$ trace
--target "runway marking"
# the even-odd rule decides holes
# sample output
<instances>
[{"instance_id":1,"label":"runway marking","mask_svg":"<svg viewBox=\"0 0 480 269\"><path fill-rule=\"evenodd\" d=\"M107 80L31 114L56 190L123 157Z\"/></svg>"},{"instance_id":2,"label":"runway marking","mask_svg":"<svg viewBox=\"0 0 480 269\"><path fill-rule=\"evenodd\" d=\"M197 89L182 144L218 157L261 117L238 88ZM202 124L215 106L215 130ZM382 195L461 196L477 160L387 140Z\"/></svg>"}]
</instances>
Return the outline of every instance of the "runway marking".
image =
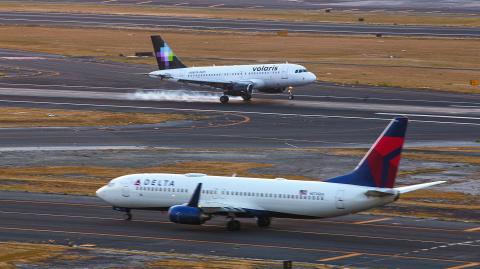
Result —
<instances>
[{"instance_id":1,"label":"runway marking","mask_svg":"<svg viewBox=\"0 0 480 269\"><path fill-rule=\"evenodd\" d=\"M55 84L43 84L21 83L12 83L0 82L1 85L18 86L27 86L50 87L80 88L97 89L103 89L126 90L138 90L142 91L157 90L159 89L142 88L122 87L96 86L77 85ZM447 103L454 104L472 104L472 106L451 105L449 106L463 108L480 108L480 103L473 102L453 101L441 101L421 99L413 99L391 98L385 98L369 97L368 100L387 101L396 101L415 102L436 103L443 104ZM296 94L296 96L301 97L317 98L338 99L366 100L364 97L343 96L323 95L308 95ZM255 96L273 96L272 94L268 94L256 93ZM211 93L216 91L199 90L194 92L200 92Z\"/></svg>"},{"instance_id":2,"label":"runway marking","mask_svg":"<svg viewBox=\"0 0 480 269\"><path fill-rule=\"evenodd\" d=\"M340 256L339 256L328 258L321 259L317 261L324 262L334 261L336 260L349 258L359 256L364 254L360 253L350 253L352 254L348 254Z\"/></svg>"},{"instance_id":3,"label":"runway marking","mask_svg":"<svg viewBox=\"0 0 480 269\"><path fill-rule=\"evenodd\" d=\"M104 1L102 2L104 3L116 2L119 0L106 0Z\"/></svg>"},{"instance_id":4,"label":"runway marking","mask_svg":"<svg viewBox=\"0 0 480 269\"><path fill-rule=\"evenodd\" d=\"M307 117L331 118L350 119L375 120L387 121L391 121L391 118L366 117L333 115L311 114L283 113L273 112L244 111L234 110L201 109L185 108L161 107L138 106L120 105L95 104L83 103L56 102L36 101L16 100L12 100L0 99L0 102L9 103L17 103L38 104L59 105L82 106L120 108L145 109L158 110L165 111L163 110L176 111L203 112L227 113L248 114L258 115L277 116L283 116L290 117L288 116Z\"/></svg>"},{"instance_id":5,"label":"runway marking","mask_svg":"<svg viewBox=\"0 0 480 269\"><path fill-rule=\"evenodd\" d=\"M74 23L78 25L92 25L113 26L147 27L172 27L184 29L197 29L220 30L252 31L269 32L283 30L285 27L279 24L270 25L270 28L247 27L229 26L213 26L191 25L167 24L158 25L150 22L142 23L114 22L83 21L83 18L72 18L68 20L35 19L13 18L0 18L3 21L22 21L38 23L44 22L51 23ZM480 35L474 34L460 34L438 33L433 34L425 32L404 32L403 33L382 31L385 35L400 36L427 36L450 37L476 37ZM377 31L373 31L369 30L365 31L337 30L313 29L314 30L304 29L291 29L288 31L303 33L320 33L343 34L352 34L356 35L361 34L377 34ZM116 0L106 0L109 1L118 1ZM181 22L189 22L184 20ZM242 24L248 24L247 22ZM329 25L331 27L335 27L330 25Z\"/></svg>"},{"instance_id":6,"label":"runway marking","mask_svg":"<svg viewBox=\"0 0 480 269\"><path fill-rule=\"evenodd\" d=\"M46 201L42 201L24 200L20 200L4 199L0 199L1 202L5 202L22 203L41 204L63 205L73 206L90 207L98 207L111 208L111 206L108 206L100 204L92 204L72 203L56 202Z\"/></svg>"},{"instance_id":7,"label":"runway marking","mask_svg":"<svg viewBox=\"0 0 480 269\"><path fill-rule=\"evenodd\" d=\"M226 4L216 4L208 6L209 8L218 7L224 6Z\"/></svg>"},{"instance_id":8,"label":"runway marking","mask_svg":"<svg viewBox=\"0 0 480 269\"><path fill-rule=\"evenodd\" d=\"M355 222L352 224L366 224L370 223L379 222L387 220L388 220L392 219L389 217L384 218L377 219L362 221Z\"/></svg>"},{"instance_id":9,"label":"runway marking","mask_svg":"<svg viewBox=\"0 0 480 269\"><path fill-rule=\"evenodd\" d=\"M376 236L359 235L338 233L314 232L293 230L275 229L268 229L271 231L285 233L311 234L325 236L351 237L358 238L380 239L384 240L401 241L427 243L442 244L440 245L450 244L447 242L443 242L424 240L420 240L404 238L396 238ZM101 220L111 220L124 221L120 218L104 217L91 216L71 215L60 214L40 213L26 212L10 211L0 211L0 214L14 214L23 215L42 216L62 218L94 219ZM176 225L173 223L168 221L152 220L148 220L140 219L138 220L134 220L131 222L153 223L157 223L171 225ZM213 227L222 228L225 227L221 225L209 224L205 224L202 226L209 227Z\"/></svg>"},{"instance_id":10,"label":"runway marking","mask_svg":"<svg viewBox=\"0 0 480 269\"><path fill-rule=\"evenodd\" d=\"M70 206L78 206L95 207L110 208L110 206L106 206L102 204L93 204L71 203L57 202L45 201L23 200L4 199L0 199L0 202L22 203L41 204L54 204ZM373 226L400 229L424 230L430 231L434 231L451 232L456 233L461 232L465 232L465 230L455 230L451 229L431 228L424 227L404 226L396 226L380 224L372 223L366 224L359 224L357 225ZM351 225L353 222L346 222L330 220L303 220L299 219L298 221L308 221L312 222L313 221L319 223L327 223L338 224Z\"/></svg>"},{"instance_id":11,"label":"runway marking","mask_svg":"<svg viewBox=\"0 0 480 269\"><path fill-rule=\"evenodd\" d=\"M179 6L186 5L190 4L187 2L183 2L185 3L179 3L173 5L175 6Z\"/></svg>"},{"instance_id":12,"label":"runway marking","mask_svg":"<svg viewBox=\"0 0 480 269\"><path fill-rule=\"evenodd\" d=\"M151 3L153 1L144 1L142 2L135 3L138 5Z\"/></svg>"},{"instance_id":13,"label":"runway marking","mask_svg":"<svg viewBox=\"0 0 480 269\"><path fill-rule=\"evenodd\" d=\"M466 232L473 232L480 231L480 227L475 227L477 228L473 228L464 230Z\"/></svg>"},{"instance_id":14,"label":"runway marking","mask_svg":"<svg viewBox=\"0 0 480 269\"><path fill-rule=\"evenodd\" d=\"M445 268L448 269L460 269L472 267L480 265L480 263L474 262L473 263L469 263L462 265L451 267Z\"/></svg>"},{"instance_id":15,"label":"runway marking","mask_svg":"<svg viewBox=\"0 0 480 269\"><path fill-rule=\"evenodd\" d=\"M480 120L480 117L473 117L459 116L441 115L422 114L415 114L397 113L391 113L383 112L379 112L374 114L383 115L401 115L419 117L424 117L441 118L460 119L465 119Z\"/></svg>"},{"instance_id":16,"label":"runway marking","mask_svg":"<svg viewBox=\"0 0 480 269\"><path fill-rule=\"evenodd\" d=\"M388 240L405 241L414 242L427 243L440 244L444 245L445 244L450 244L445 242L426 240L412 239L404 238L400 238L386 237L380 236L358 235L349 234L337 233L317 232L309 231L287 230L283 229L279 229L271 228L270 230L274 231L278 231L284 233L294 233L309 234L316 235L337 236L351 237L358 238L364 238L375 239Z\"/></svg>"},{"instance_id":17,"label":"runway marking","mask_svg":"<svg viewBox=\"0 0 480 269\"><path fill-rule=\"evenodd\" d=\"M10 100L2 99L0 102L9 103L17 103L38 104L61 105L92 107L126 108L137 109L147 109L165 111L177 111L200 112L230 113L245 114L269 116L299 117L320 118L347 119L370 120L392 121L390 118L369 117L349 116L314 114L305 114L289 113L269 112L249 111L229 110L205 109L180 108L166 107L133 106L125 105L90 104L86 103L53 102L39 101L14 100ZM471 125L480 126L480 123L451 122L423 120L411 120L411 122L432 123L443 124L466 125ZM396 115L404 115L406 114L392 113L377 113L375 114Z\"/></svg>"},{"instance_id":18,"label":"runway marking","mask_svg":"<svg viewBox=\"0 0 480 269\"><path fill-rule=\"evenodd\" d=\"M26 228L0 226L0 230L13 231L48 233L65 234L82 235L95 236L110 237L130 239L155 240L160 241L166 241L185 242L203 244L210 244L225 245L237 247L240 246L251 247L296 250L321 253L323 252L332 253L337 253L350 254L351 252L337 250L313 248L307 248L287 246L277 245L232 242L220 241L214 241L168 237L162 237L118 234L108 233L87 232L60 230L27 228ZM374 253L364 252L360 254L365 255L383 257L406 259L430 261L452 262L459 263L469 263L469 261L434 258L407 256L403 256L396 254Z\"/></svg>"}]
</instances>

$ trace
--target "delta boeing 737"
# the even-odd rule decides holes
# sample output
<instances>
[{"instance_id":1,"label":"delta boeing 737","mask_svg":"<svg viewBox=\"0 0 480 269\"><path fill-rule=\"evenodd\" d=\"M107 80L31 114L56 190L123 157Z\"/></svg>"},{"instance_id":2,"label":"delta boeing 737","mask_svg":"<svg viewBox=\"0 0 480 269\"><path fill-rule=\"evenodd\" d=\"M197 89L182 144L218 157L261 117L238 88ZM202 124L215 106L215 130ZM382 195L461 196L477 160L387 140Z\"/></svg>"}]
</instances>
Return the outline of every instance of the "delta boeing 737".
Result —
<instances>
[{"instance_id":1,"label":"delta boeing 737","mask_svg":"<svg viewBox=\"0 0 480 269\"><path fill-rule=\"evenodd\" d=\"M163 39L159 36L151 36L156 59L160 70L149 73L150 77L186 83L209 86L223 90L223 94L220 98L220 103L228 103L230 96L240 96L246 101L250 100L254 91L258 91L268 93L280 93L286 91L289 93L289 100L294 98L293 91L294 87L310 84L316 80L316 76L301 65L285 63L271 64L240 65L224 66L192 67L188 67L182 63Z\"/></svg>"},{"instance_id":2,"label":"delta boeing 737","mask_svg":"<svg viewBox=\"0 0 480 269\"><path fill-rule=\"evenodd\" d=\"M196 225L201 225L215 216L224 216L229 219L227 226L228 230L240 230L240 222L235 219L244 217L257 219L257 225L261 227L269 226L272 218L323 218L339 216L358 212L381 206L396 201L402 194L442 183L445 181L439 181L402 187L394 187L408 121L408 119L401 117L393 120L380 136L355 169L350 173L323 181L305 181L293 180L211 176L196 173L184 174L134 174L122 176L111 181L96 192L97 196L109 204L113 205L113 209L124 212L128 221L132 218L131 210L135 209L168 211L169 218L173 223Z\"/></svg>"}]
</instances>

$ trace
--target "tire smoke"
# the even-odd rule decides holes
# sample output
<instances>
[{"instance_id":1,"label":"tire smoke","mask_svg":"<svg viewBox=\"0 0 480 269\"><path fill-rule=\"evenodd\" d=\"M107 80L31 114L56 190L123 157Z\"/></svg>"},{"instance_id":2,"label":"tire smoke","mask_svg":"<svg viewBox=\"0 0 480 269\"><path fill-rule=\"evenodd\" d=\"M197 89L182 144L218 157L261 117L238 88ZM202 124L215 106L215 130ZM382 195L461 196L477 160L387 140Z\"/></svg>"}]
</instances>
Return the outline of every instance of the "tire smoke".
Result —
<instances>
[{"instance_id":1,"label":"tire smoke","mask_svg":"<svg viewBox=\"0 0 480 269\"><path fill-rule=\"evenodd\" d=\"M160 90L144 90L138 91L134 93L129 94L128 97L131 100L159 101L185 102L201 102L220 103L219 99L222 93L204 92L194 91L182 89L182 90ZM242 100L242 97L230 97L230 100Z\"/></svg>"}]
</instances>

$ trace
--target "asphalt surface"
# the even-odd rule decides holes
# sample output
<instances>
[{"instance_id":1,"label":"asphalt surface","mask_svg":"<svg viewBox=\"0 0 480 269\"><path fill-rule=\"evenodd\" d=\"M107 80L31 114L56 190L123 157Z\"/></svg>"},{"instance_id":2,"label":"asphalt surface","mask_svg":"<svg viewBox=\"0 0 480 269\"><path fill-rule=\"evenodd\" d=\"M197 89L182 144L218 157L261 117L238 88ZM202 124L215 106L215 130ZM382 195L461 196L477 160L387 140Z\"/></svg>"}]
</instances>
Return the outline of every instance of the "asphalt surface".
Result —
<instances>
[{"instance_id":1,"label":"asphalt surface","mask_svg":"<svg viewBox=\"0 0 480 269\"><path fill-rule=\"evenodd\" d=\"M0 78L0 106L11 106L88 109L92 110L158 112L183 112L209 116L208 120L122 127L72 128L24 128L0 129L0 148L18 149L41 147L63 147L67 148L96 147L146 146L182 148L277 148L329 146L369 146L392 117L399 114L409 114L411 119L406 146L421 145L445 146L450 145L475 145L480 129L480 96L385 88L354 87L326 84L317 84L297 89L295 101L287 101L285 95L256 94L252 102L233 101L227 105L218 104L218 93L209 88L184 86L159 81L145 76L152 67L98 61L87 58L70 58L45 54L0 50L0 68L7 70L6 77ZM224 231L225 220L218 218L202 227L175 225L168 222L165 215L155 212L134 212L134 222L123 222L119 214L95 198L55 195L0 192L0 241L45 242L52 239L59 243L73 242L77 244L91 243L104 247L205 254L211 255L300 261L364 267L412 268L443 268L459 266L480 267L479 247L480 243L478 224L378 216L356 215L336 219L308 221L292 220L275 220L272 228L264 230L257 228L252 220L245 220L242 231L235 233ZM183 101L164 101L166 94L182 97ZM200 91L197 95L191 95L191 91Z\"/></svg>"},{"instance_id":2,"label":"asphalt surface","mask_svg":"<svg viewBox=\"0 0 480 269\"><path fill-rule=\"evenodd\" d=\"M245 8L256 9L260 8L271 9L306 9L310 10L331 8L344 10L347 9L356 9L369 11L382 10L404 11L409 12L413 11L430 12L455 13L471 13L480 12L480 4L474 0L424 0L420 1L412 0L359 0L355 1L347 0L244 0L240 1L228 0L197 0L193 1L163 0L62 0L61 2L72 3L107 4L163 5L172 6L197 7L226 8ZM32 0L29 2L59 2L58 0Z\"/></svg>"},{"instance_id":3,"label":"asphalt surface","mask_svg":"<svg viewBox=\"0 0 480 269\"><path fill-rule=\"evenodd\" d=\"M477 268L480 264L480 236L478 224L439 221L424 219L397 218L381 216L355 215L324 220L300 220L274 219L271 228L263 229L256 227L253 219L242 219L242 230L238 232L228 232L225 228L225 219L221 217L215 219L202 226L189 226L173 224L168 221L167 215L159 212L133 211L134 219L129 222L122 220L122 214L113 210L96 198L58 195L0 192L0 241L45 242L52 240L61 244L94 244L100 247L194 254L281 260L292 260L296 262L324 263L357 267L390 268L443 268L468 265Z\"/></svg>"},{"instance_id":4,"label":"asphalt surface","mask_svg":"<svg viewBox=\"0 0 480 269\"><path fill-rule=\"evenodd\" d=\"M189 148L228 147L305 147L328 146L369 146L392 118L397 115L408 115L411 120L406 145L476 145L480 128L480 97L476 95L451 94L428 91L408 91L395 89L366 87L349 87L325 84L317 84L297 89L295 101L288 101L284 95L255 94L253 102L233 101L224 106L218 102L218 91L208 88L185 86L155 80L144 75L152 67L102 62L81 58L68 58L51 55L25 53L3 50L0 54L0 65L16 70L10 77L0 78L0 103L4 105L34 107L65 108L163 113L181 112L210 116L209 120L173 123L155 126L149 125L141 126L86 128L20 128L0 130L0 146L8 147L13 146L148 146ZM165 93L172 99L177 101L165 101ZM23 76L22 70L30 71ZM191 91L200 91L192 96Z\"/></svg>"},{"instance_id":5,"label":"asphalt surface","mask_svg":"<svg viewBox=\"0 0 480 269\"><path fill-rule=\"evenodd\" d=\"M452 37L480 37L480 28L466 27L415 26L393 25L323 23L307 22L290 22L247 20L235 20L200 18L176 17L145 16L139 15L112 15L90 14L51 13L17 12L0 12L0 24L47 25L102 27L124 27L159 28L172 28L206 30L232 30L262 32L272 32L286 30L290 32L301 33L344 34L367 35L374 35L379 34L393 36L429 36Z\"/></svg>"}]
</instances>

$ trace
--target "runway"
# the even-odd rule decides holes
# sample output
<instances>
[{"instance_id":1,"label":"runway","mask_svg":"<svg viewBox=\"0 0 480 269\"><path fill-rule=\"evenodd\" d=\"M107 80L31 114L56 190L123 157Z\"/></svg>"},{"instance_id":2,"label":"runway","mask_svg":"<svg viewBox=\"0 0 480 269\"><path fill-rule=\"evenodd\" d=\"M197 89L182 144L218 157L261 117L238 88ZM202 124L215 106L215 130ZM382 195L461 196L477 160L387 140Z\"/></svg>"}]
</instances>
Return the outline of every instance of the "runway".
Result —
<instances>
[{"instance_id":1,"label":"runway","mask_svg":"<svg viewBox=\"0 0 480 269\"><path fill-rule=\"evenodd\" d=\"M33 24L37 25L104 27L135 27L152 29L153 28L169 28L203 30L228 30L256 32L274 32L286 30L295 33L308 33L360 35L374 35L379 34L391 36L426 36L449 37L480 37L480 28L468 27L413 26L397 25L391 25L338 23L306 22L287 22L273 21L212 19L208 18L168 17L153 16L131 15L76 14L66 13L46 13L24 12L0 12L0 24L29 25Z\"/></svg>"},{"instance_id":2,"label":"runway","mask_svg":"<svg viewBox=\"0 0 480 269\"><path fill-rule=\"evenodd\" d=\"M0 192L0 241L43 242L54 239L56 243L94 244L99 247L128 249L263 259L290 260L297 262L324 263L357 267L417 268L447 268L468 265L472 267L480 265L480 233L476 232L478 225L466 223L435 221L426 219L422 220L381 216L355 215L332 219L303 221L299 220L275 219L271 228L263 229L256 227L253 220L249 219L242 220L243 224L242 230L238 232L229 232L224 229L225 219L217 218L202 226L188 226L172 224L167 219L166 215L158 212L146 212L134 211L134 221L124 222L120 213L112 210L96 198L59 195Z\"/></svg>"},{"instance_id":3,"label":"runway","mask_svg":"<svg viewBox=\"0 0 480 269\"><path fill-rule=\"evenodd\" d=\"M407 146L428 145L433 146L464 145L476 145L480 128L480 96L434 92L430 91L361 86L354 87L321 83L298 89L296 99L288 102L285 95L256 94L252 102L234 101L226 106L215 101L181 102L130 98L137 93L186 90L215 95L215 89L185 86L161 82L143 75L152 70L150 66L115 63L87 58L72 58L47 54L0 50L0 67L10 70L0 80L0 106L12 106L162 113L187 113L208 116L207 120L174 122L155 125L110 126L67 128L0 128L0 149L5 150L29 150L46 147L74 149L103 147L108 148L159 147L189 149L253 148L259 151L266 148L367 147L372 143L391 118L399 114L408 114L411 120L407 137ZM243 220L243 230L237 233L226 232L223 218L215 219L203 227L175 225L167 221L166 216L156 212L134 212L134 222L123 222L120 215L94 197L0 192L0 241L45 242L52 240L59 244L92 244L103 247L265 259L285 260L359 267L417 268L474 268L480 266L480 236L478 223L448 222L426 219L416 219L369 215L355 215L333 219L308 221L294 220L274 220L273 227L265 230L257 228L252 220Z\"/></svg>"},{"instance_id":4,"label":"runway","mask_svg":"<svg viewBox=\"0 0 480 269\"><path fill-rule=\"evenodd\" d=\"M420 1L410 0L384 0L380 1L362 0L357 1L341 0L245 0L241 1L225 0L198 0L194 1L158 0L81 0L82 3L97 4L101 4L105 5L112 4L118 4L137 5L141 6L148 5L157 5L190 7L231 8L266 9L306 9L310 10L330 8L343 10L348 9L371 11L383 10L412 12L410 11L453 13L457 12L465 13L480 12L480 6L476 1L468 0L458 0L454 1L448 0L424 0ZM78 0L63 0L60 2L70 3L81 2ZM42 0L42 2L58 2L58 0ZM29 2L34 2L38 0L32 0Z\"/></svg>"},{"instance_id":5,"label":"runway","mask_svg":"<svg viewBox=\"0 0 480 269\"><path fill-rule=\"evenodd\" d=\"M0 79L0 105L15 106L162 113L188 113L208 116L210 120L176 123L165 125L137 125L125 127L55 128L17 128L0 130L0 145L5 147L18 146L32 147L37 146L146 146L182 148L281 147L369 146L389 121L397 115L408 115L411 120L407 141L407 146L422 145L476 145L480 128L480 97L476 95L451 94L428 91L407 91L388 88L354 87L326 84L317 84L297 89L295 101L287 101L285 95L255 94L253 102L233 101L227 105L218 104L218 91L209 88L184 86L163 82L144 76L152 67L95 61L91 59L69 58L43 54L32 54L5 50L0 53L0 64L43 74L36 76L14 76ZM174 92L180 89L211 95L210 101L194 102L179 102L158 100L147 94L154 92ZM35 130L35 136L30 135Z\"/></svg>"}]
</instances>

